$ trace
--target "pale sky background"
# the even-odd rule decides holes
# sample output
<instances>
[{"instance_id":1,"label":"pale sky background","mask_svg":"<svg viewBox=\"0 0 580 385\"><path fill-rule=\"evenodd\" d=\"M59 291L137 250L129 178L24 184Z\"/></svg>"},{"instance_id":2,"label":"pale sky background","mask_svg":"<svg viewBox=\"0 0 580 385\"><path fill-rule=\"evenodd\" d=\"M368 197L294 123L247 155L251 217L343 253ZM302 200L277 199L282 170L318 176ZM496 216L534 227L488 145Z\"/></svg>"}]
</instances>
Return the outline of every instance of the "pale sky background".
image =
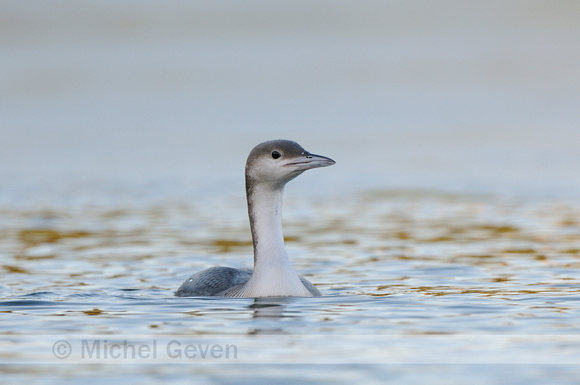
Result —
<instances>
[{"instance_id":1,"label":"pale sky background","mask_svg":"<svg viewBox=\"0 0 580 385\"><path fill-rule=\"evenodd\" d=\"M339 191L351 188L421 188L514 195L580 198L580 3L568 1L299 1L275 3L266 0L245 2L137 1L2 1L0 11L0 195L41 194L48 189L87 183L95 188L150 185L178 189L189 184L200 190L219 191L222 185L237 189L242 185L244 159L255 144L271 138L295 139L310 151L335 158L337 166L305 174L304 188Z\"/></svg>"}]
</instances>

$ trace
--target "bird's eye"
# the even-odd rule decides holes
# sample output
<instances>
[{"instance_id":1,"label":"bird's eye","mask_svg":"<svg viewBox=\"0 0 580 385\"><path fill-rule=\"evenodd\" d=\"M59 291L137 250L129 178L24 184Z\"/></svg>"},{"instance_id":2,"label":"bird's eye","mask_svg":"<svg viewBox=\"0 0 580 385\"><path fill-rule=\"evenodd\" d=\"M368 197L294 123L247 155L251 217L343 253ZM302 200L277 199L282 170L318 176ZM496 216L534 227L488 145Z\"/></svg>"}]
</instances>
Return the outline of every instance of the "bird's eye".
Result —
<instances>
[{"instance_id":1,"label":"bird's eye","mask_svg":"<svg viewBox=\"0 0 580 385\"><path fill-rule=\"evenodd\" d=\"M272 158L277 159L281 157L281 153L277 151L273 151L271 155L272 155Z\"/></svg>"}]
</instances>

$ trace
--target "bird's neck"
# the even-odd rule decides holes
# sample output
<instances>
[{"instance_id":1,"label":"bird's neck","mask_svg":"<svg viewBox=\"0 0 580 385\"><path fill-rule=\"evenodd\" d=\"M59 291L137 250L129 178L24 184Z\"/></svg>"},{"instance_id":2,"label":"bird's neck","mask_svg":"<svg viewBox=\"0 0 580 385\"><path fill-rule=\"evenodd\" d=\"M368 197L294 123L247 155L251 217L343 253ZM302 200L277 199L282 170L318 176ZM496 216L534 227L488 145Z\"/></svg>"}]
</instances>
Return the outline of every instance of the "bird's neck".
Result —
<instances>
[{"instance_id":1,"label":"bird's neck","mask_svg":"<svg viewBox=\"0 0 580 385\"><path fill-rule=\"evenodd\" d=\"M248 208L254 248L254 270L253 275L248 285L249 295L256 296L310 295L305 288L290 261L285 248L282 227L282 214L283 186L256 185L247 187Z\"/></svg>"},{"instance_id":2,"label":"bird's neck","mask_svg":"<svg viewBox=\"0 0 580 385\"><path fill-rule=\"evenodd\" d=\"M279 264L289 260L285 247L282 226L282 214L283 188L274 188L267 185L263 186L258 185L248 189L248 208L254 248L254 268L264 264Z\"/></svg>"}]
</instances>

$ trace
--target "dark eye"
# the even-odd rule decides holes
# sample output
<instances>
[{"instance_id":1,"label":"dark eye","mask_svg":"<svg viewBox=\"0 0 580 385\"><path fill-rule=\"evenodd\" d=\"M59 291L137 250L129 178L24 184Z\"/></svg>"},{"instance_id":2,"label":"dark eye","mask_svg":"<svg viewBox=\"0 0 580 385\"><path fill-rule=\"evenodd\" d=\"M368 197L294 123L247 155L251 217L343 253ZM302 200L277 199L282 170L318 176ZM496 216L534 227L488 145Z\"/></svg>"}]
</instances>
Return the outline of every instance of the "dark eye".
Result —
<instances>
[{"instance_id":1,"label":"dark eye","mask_svg":"<svg viewBox=\"0 0 580 385\"><path fill-rule=\"evenodd\" d=\"M281 157L281 153L277 151L273 151L271 155L272 155L272 158L277 159Z\"/></svg>"}]
</instances>

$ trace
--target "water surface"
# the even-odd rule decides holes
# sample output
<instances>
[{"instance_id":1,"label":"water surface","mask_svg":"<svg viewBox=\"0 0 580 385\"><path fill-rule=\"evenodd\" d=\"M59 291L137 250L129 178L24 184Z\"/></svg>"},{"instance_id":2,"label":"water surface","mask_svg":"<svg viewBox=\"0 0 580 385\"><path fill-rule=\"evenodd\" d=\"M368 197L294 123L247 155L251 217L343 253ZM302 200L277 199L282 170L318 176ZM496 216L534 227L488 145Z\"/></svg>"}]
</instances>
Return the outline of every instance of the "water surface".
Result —
<instances>
[{"instance_id":1,"label":"water surface","mask_svg":"<svg viewBox=\"0 0 580 385\"><path fill-rule=\"evenodd\" d=\"M214 205L173 202L117 208L94 205L62 209L2 210L3 297L1 330L5 341L17 341L2 348L5 362L21 365L25 362L60 363L59 371L67 374L66 363L85 364L75 378L91 374L99 360L73 356L61 361L53 357L52 344L64 339L79 351L83 340L127 341L144 344L156 338L160 347L177 338L183 343L234 345L239 349L236 360L214 360L208 368L207 361L163 358L176 365L151 369L144 358L131 361L144 369L133 369L132 379L146 379L152 369L158 375L174 375L187 371L215 376L223 374L225 363L231 376L239 375L239 364L374 364L357 369L357 378L373 380L377 364L470 364L463 368L494 381L503 371L487 371L488 365L521 364L546 366L565 365L562 376L573 375L579 355L580 277L580 207L572 203L523 202L490 196L469 196L423 191L369 191L351 195L346 203L342 197L313 197L307 200L290 199L286 206L285 227L287 245L297 270L316 283L325 296L318 298L257 299L173 298L173 292L190 273L218 264L242 267L251 266L252 257L247 221L236 196L214 199ZM330 372L317 366L288 378L312 380ZM36 367L40 379L51 373L52 369ZM465 373L455 367L445 375L462 377ZM249 381L254 375L246 373L243 377ZM108 364L121 363L109 357Z\"/></svg>"}]
</instances>

